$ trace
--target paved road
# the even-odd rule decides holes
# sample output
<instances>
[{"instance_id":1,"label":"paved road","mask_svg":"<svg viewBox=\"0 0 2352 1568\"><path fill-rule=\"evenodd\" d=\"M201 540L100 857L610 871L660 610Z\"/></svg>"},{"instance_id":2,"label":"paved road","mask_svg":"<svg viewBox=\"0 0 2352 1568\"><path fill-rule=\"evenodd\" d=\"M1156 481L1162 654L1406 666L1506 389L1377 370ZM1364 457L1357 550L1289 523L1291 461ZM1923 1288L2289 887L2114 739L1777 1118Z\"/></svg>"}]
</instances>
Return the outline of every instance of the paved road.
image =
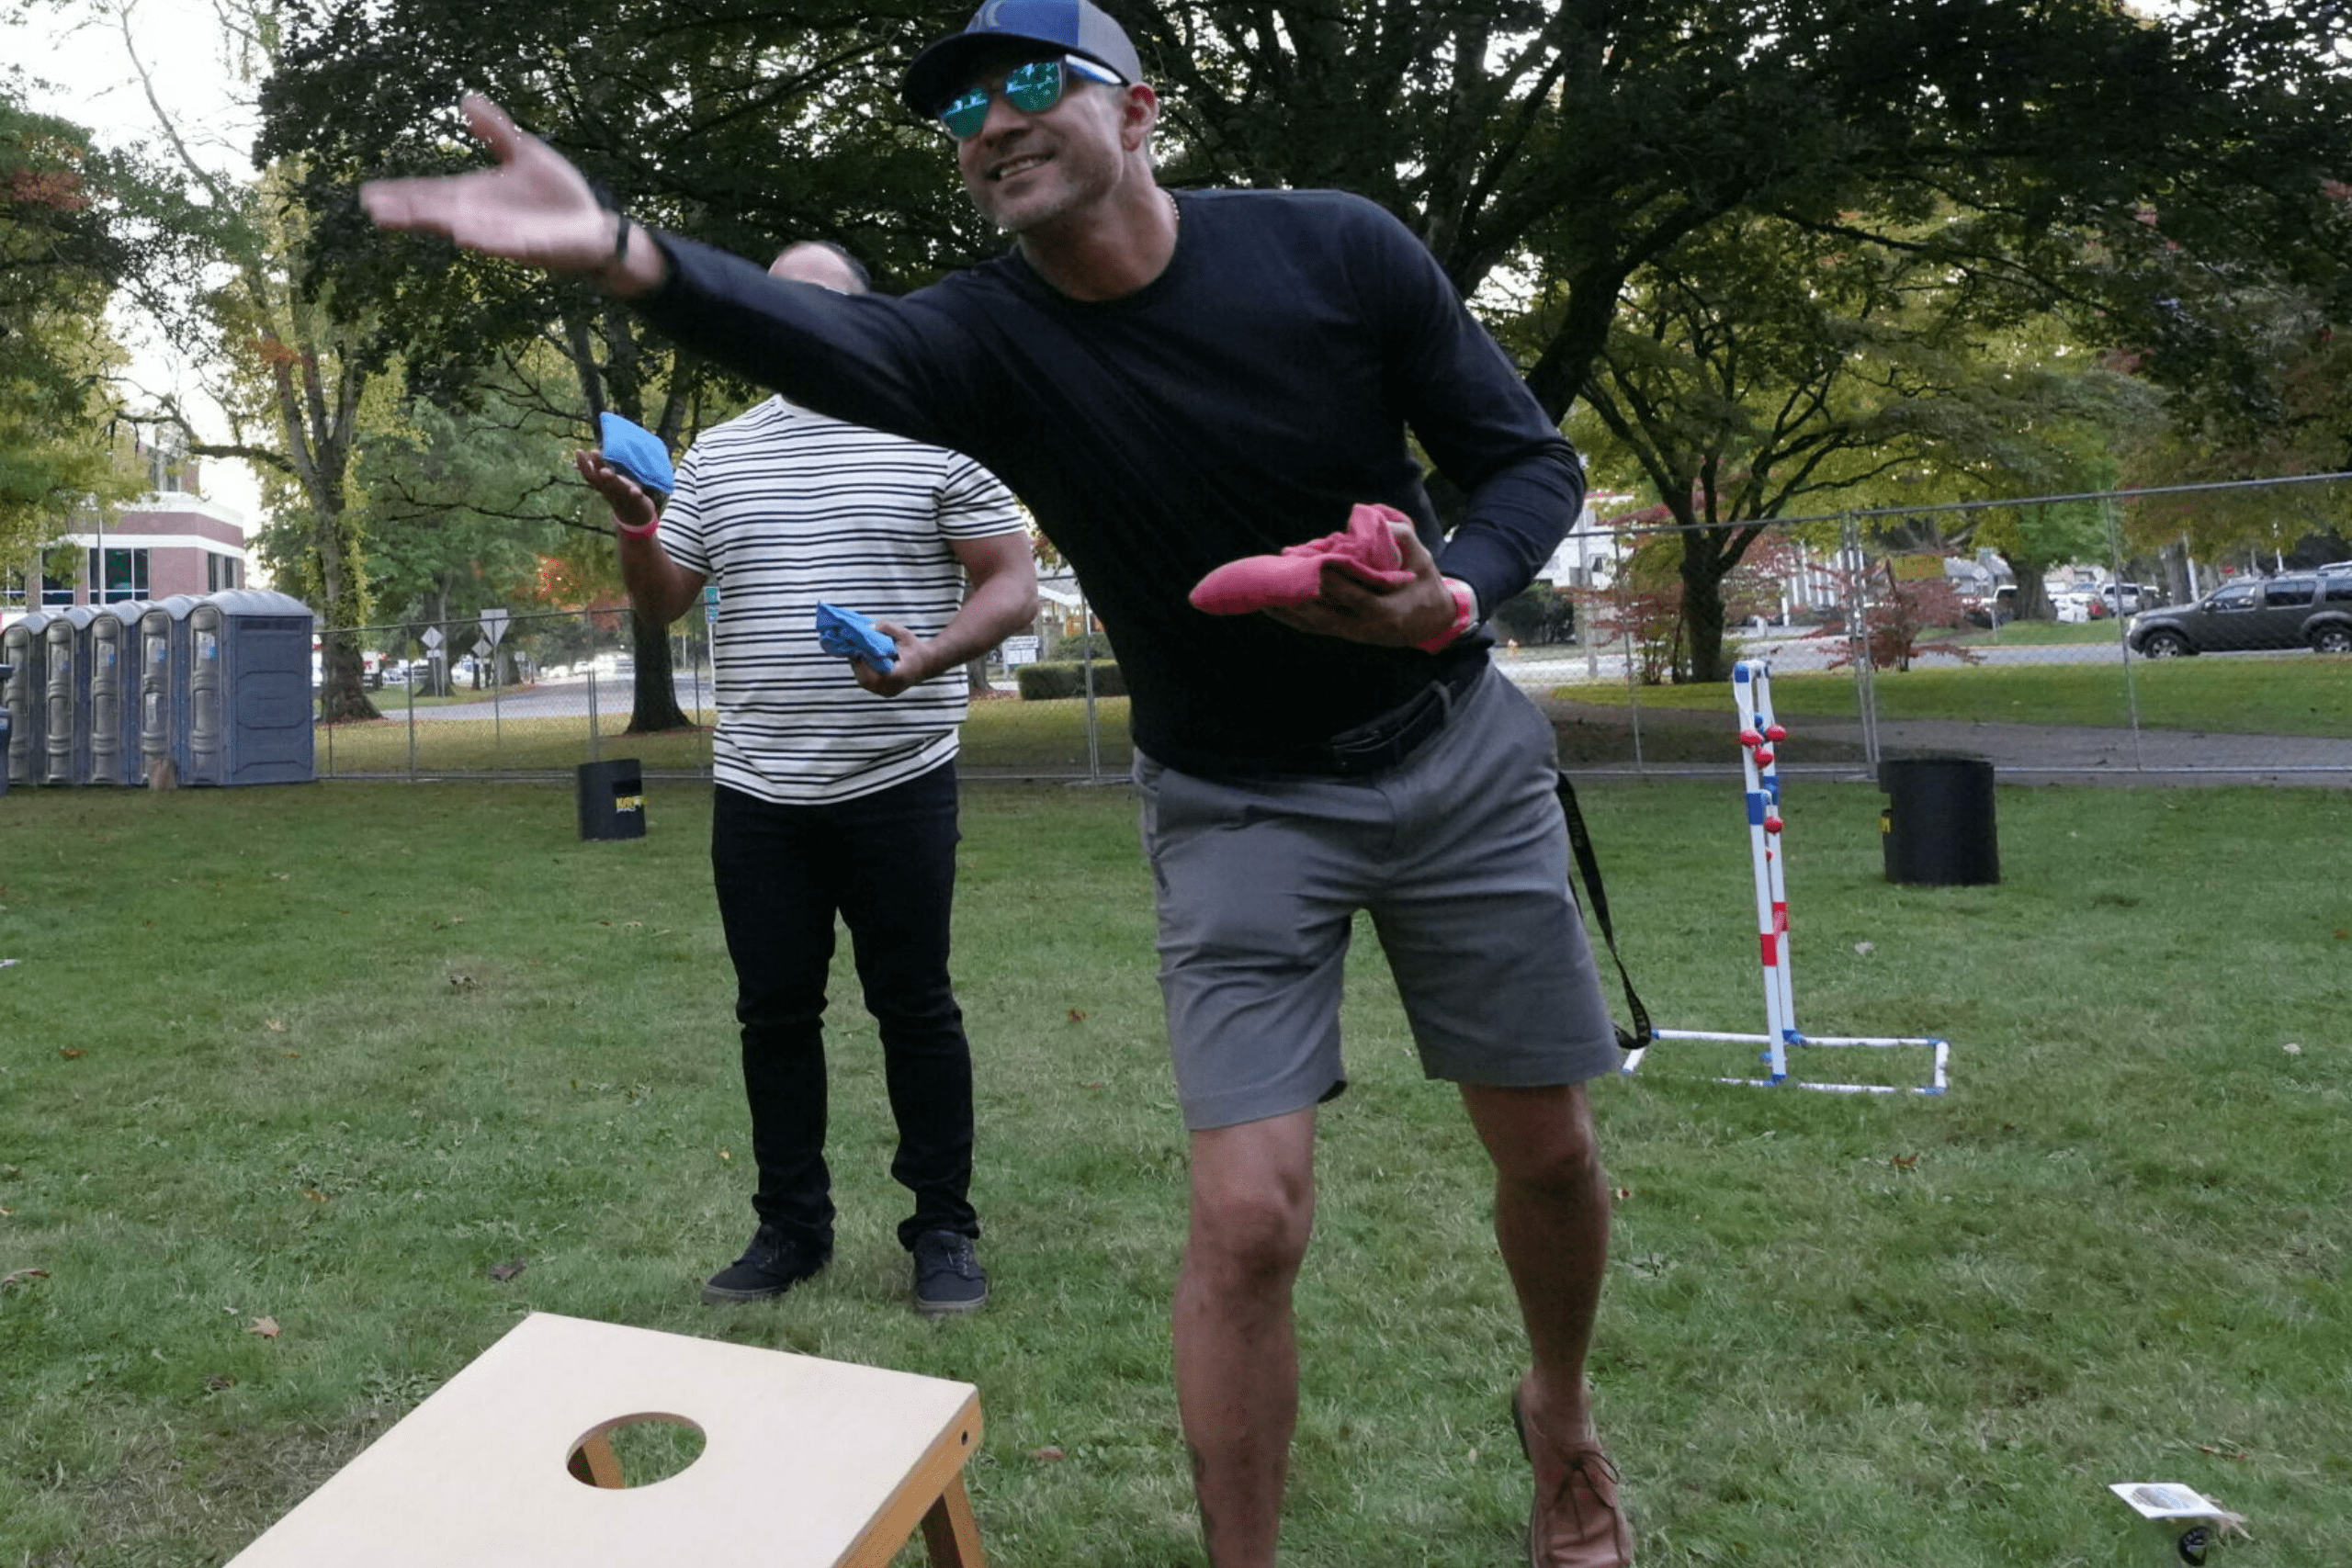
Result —
<instances>
[{"instance_id":1,"label":"paved road","mask_svg":"<svg viewBox=\"0 0 2352 1568\"><path fill-rule=\"evenodd\" d=\"M447 720L483 721L492 717L493 711L503 719L585 716L592 705L589 681L547 681L497 694L494 710L490 693L480 694L477 701L417 706L413 710L418 722ZM594 686L594 703L600 714L627 713L632 703L633 687L628 676L597 679ZM390 685L368 694L380 714L388 719L405 720L412 711L404 687ZM681 706L691 712L697 703L707 707L714 698L707 679L698 688L690 677L681 677L673 685ZM469 689L460 688L460 695L476 696Z\"/></svg>"}]
</instances>

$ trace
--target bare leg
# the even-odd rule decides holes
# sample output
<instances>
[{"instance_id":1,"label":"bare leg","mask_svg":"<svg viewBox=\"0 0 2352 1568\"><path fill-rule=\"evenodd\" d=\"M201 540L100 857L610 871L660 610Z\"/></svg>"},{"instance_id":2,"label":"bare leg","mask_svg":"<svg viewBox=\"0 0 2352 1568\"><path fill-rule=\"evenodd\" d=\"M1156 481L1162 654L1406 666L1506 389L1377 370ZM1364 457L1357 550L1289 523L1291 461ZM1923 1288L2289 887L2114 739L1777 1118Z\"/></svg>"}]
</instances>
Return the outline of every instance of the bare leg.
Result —
<instances>
[{"instance_id":1,"label":"bare leg","mask_svg":"<svg viewBox=\"0 0 2352 1568\"><path fill-rule=\"evenodd\" d=\"M1462 1099L1497 1170L1496 1234L1521 1304L1532 1365L1516 1395L1535 1471L1539 1501L1536 1562L1631 1562L1632 1540L1616 1508L1613 1472L1595 1481L1577 1475L1571 1496L1571 1472L1588 1464L1606 1469L1596 1442L1585 1368L1605 1271L1610 1225L1609 1194L1582 1087L1520 1089L1463 1086ZM1562 1535L1585 1538L1573 1549L1560 1544Z\"/></svg>"},{"instance_id":2,"label":"bare leg","mask_svg":"<svg viewBox=\"0 0 2352 1568\"><path fill-rule=\"evenodd\" d=\"M1310 1109L1270 1120L1195 1133L1192 1139L1190 1235L1175 1296L1173 1320L1176 1382L1181 1416L1192 1457L1204 1541L1212 1568L1272 1568L1288 1453L1296 1415L1298 1377L1291 1290L1306 1248L1312 1221L1314 1111Z\"/></svg>"}]
</instances>

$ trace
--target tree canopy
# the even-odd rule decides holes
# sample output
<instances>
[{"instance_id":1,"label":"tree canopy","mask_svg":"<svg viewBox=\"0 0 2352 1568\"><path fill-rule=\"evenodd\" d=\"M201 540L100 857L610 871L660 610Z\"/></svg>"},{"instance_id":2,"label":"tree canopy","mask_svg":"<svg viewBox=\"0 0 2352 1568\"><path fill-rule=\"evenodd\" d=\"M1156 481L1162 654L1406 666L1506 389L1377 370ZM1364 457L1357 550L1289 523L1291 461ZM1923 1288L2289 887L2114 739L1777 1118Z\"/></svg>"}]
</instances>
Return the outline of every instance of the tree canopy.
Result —
<instances>
[{"instance_id":1,"label":"tree canopy","mask_svg":"<svg viewBox=\"0 0 2352 1568\"><path fill-rule=\"evenodd\" d=\"M141 488L139 475L120 461L113 428L111 378L125 358L105 326L105 307L114 289L143 262L143 248L124 200L124 187L139 176L128 161L92 150L87 130L27 109L17 85L0 77L0 564L17 566L70 526L76 514L126 502Z\"/></svg>"},{"instance_id":2,"label":"tree canopy","mask_svg":"<svg viewBox=\"0 0 2352 1568\"><path fill-rule=\"evenodd\" d=\"M2262 290L2291 290L2322 322L2352 320L2352 237L2346 224L2346 21L2335 0L2239 0L2148 17L2111 0L1666 0L1632 7L1608 0L1318 0L1299 6L1114 0L1162 95L1162 177L1171 185L1346 186L1382 202L1419 232L1517 354L1530 388L1555 416L1627 399L1630 340L1646 332L1671 355L1738 336L1754 375L1746 404L1842 407L1835 461L1824 424L1792 434L1815 477L1890 463L1931 438L1949 455L1948 483L2015 470L2018 447L1978 349L2038 320L2085 347L2115 350L2195 417L2258 423L2281 403L2288 369L2249 321ZM575 344L588 394L620 406L659 386L661 419L703 374L571 288L367 228L350 197L359 177L477 163L452 114L464 89L489 91L645 219L758 257L790 237L842 241L894 284L915 284L997 245L962 201L944 146L895 101L896 76L920 45L963 19L960 6L922 15L828 0L547 3L490 11L444 0L302 0L289 8L283 65L266 89L265 153L300 158L301 199L319 215L315 278L396 330L428 386L455 400L497 345L551 332ZM1887 386L1909 373L1920 396L1817 391L1831 344ZM1800 270L1834 259L1842 304L1807 303ZM1756 485L1792 459L1723 452ZM1674 499L1690 494L1687 461L1650 475ZM1856 279L1882 279L1890 302L1856 313ZM1658 413L1680 428L1721 390L1691 385L1700 403ZM1972 423L1985 449L1957 461Z\"/></svg>"}]
</instances>

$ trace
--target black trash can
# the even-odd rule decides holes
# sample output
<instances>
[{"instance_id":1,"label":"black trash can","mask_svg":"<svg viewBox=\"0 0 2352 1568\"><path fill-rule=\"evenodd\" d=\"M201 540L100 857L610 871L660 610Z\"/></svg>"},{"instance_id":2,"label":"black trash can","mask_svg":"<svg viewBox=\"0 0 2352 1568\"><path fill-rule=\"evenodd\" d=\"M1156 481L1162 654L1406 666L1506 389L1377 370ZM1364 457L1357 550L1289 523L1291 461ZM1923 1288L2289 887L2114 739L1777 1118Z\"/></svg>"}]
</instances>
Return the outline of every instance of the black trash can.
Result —
<instances>
[{"instance_id":1,"label":"black trash can","mask_svg":"<svg viewBox=\"0 0 2352 1568\"><path fill-rule=\"evenodd\" d=\"M1885 878L1892 883L1925 886L1974 886L1998 883L1999 867L1995 813L1995 768L1990 761L1976 758L1937 757L1884 761L1880 767L1880 784L1890 798L1880 815Z\"/></svg>"},{"instance_id":2,"label":"black trash can","mask_svg":"<svg viewBox=\"0 0 2352 1568\"><path fill-rule=\"evenodd\" d=\"M637 758L583 763L578 766L578 813L581 837L584 840L621 840L643 838L645 831L642 767Z\"/></svg>"}]
</instances>

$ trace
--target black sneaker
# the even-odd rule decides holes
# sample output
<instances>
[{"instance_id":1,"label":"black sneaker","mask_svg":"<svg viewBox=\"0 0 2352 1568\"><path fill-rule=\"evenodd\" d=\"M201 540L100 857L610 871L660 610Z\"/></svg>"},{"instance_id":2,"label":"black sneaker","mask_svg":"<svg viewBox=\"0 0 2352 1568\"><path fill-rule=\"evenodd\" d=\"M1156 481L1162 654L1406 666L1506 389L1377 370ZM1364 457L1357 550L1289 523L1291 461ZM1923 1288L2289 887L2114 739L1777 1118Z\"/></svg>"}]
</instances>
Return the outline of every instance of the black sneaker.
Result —
<instances>
[{"instance_id":1,"label":"black sneaker","mask_svg":"<svg viewBox=\"0 0 2352 1568\"><path fill-rule=\"evenodd\" d=\"M923 1233L913 1242L913 1303L917 1312L932 1315L968 1313L978 1310L989 1298L989 1283L972 1239L958 1233L944 1230Z\"/></svg>"},{"instance_id":2,"label":"black sneaker","mask_svg":"<svg viewBox=\"0 0 2352 1568\"><path fill-rule=\"evenodd\" d=\"M742 1255L734 1263L709 1278L702 1290L702 1302L711 1304L756 1301L778 1297L823 1269L831 1258L831 1247L818 1248L790 1238L769 1226L762 1224Z\"/></svg>"}]
</instances>

